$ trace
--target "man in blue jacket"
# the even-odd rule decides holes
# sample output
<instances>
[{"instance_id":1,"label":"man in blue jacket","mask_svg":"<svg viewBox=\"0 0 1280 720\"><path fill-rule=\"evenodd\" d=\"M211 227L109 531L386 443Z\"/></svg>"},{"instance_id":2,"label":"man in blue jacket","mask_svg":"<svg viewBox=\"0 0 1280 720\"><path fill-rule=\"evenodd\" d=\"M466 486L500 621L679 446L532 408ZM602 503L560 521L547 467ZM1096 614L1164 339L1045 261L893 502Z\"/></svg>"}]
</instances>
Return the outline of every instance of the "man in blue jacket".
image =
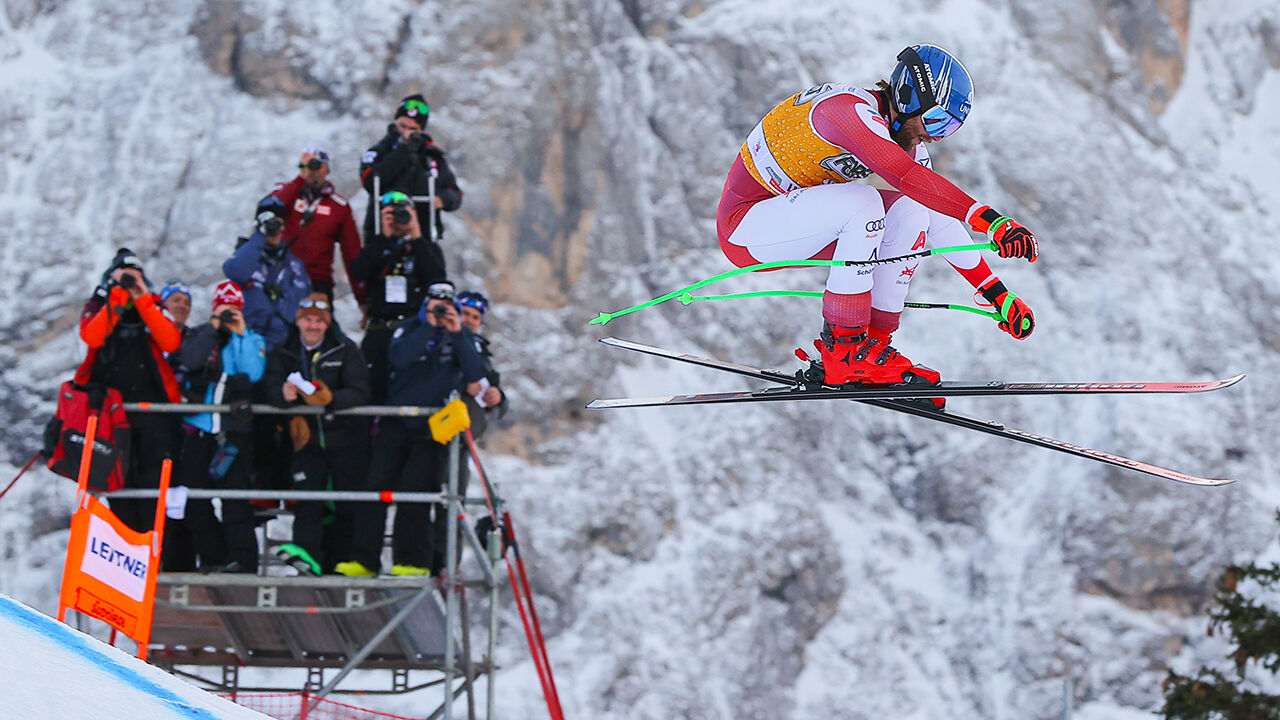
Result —
<instances>
[{"instance_id":1,"label":"man in blue jacket","mask_svg":"<svg viewBox=\"0 0 1280 720\"><path fill-rule=\"evenodd\" d=\"M304 263L291 252L288 244L283 241L284 220L289 211L278 198L268 195L258 204L255 231L223 264L223 273L243 289L245 301L244 312L248 327L265 337L267 352L271 351L287 337L293 325L300 301L311 293L311 283Z\"/></svg>"},{"instance_id":2,"label":"man in blue jacket","mask_svg":"<svg viewBox=\"0 0 1280 720\"><path fill-rule=\"evenodd\" d=\"M392 370L387 404L415 406L442 406L455 389L463 386L472 397L481 392L485 369L470 332L462 327L451 283L432 284L418 314L404 321L394 333L388 354ZM366 484L366 490L402 492L440 492L447 473L447 447L430 438L427 417L380 417ZM442 506L406 502L398 506L392 545L392 575L425 576L441 568L433 568L433 549L445 541L446 515ZM381 503L365 503L357 518L350 560L336 564L335 571L348 576L370 576L378 574L387 507Z\"/></svg>"},{"instance_id":3,"label":"man in blue jacket","mask_svg":"<svg viewBox=\"0 0 1280 720\"><path fill-rule=\"evenodd\" d=\"M262 378L266 364L263 337L246 326L242 311L244 300L240 288L230 280L219 283L213 299L213 315L208 323L193 330L178 351L178 379L185 395L195 402L232 405L232 413L201 413L184 417L184 439L173 485L193 488L249 489L252 418L248 411L253 385ZM252 509L248 501L222 499L222 522L215 517L210 501L188 501L185 516L202 569L209 571L253 573L258 569L258 549Z\"/></svg>"}]
</instances>

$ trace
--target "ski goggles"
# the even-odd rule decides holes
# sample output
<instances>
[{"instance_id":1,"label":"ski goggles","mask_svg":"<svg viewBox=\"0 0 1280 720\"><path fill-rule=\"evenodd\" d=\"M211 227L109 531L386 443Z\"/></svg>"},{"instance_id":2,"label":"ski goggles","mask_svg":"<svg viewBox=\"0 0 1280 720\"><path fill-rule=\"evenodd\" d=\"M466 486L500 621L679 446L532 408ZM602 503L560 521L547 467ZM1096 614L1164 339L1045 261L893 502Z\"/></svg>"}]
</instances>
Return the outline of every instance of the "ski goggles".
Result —
<instances>
[{"instance_id":1,"label":"ski goggles","mask_svg":"<svg viewBox=\"0 0 1280 720\"><path fill-rule=\"evenodd\" d=\"M440 283L433 283L428 286L426 297L428 300L432 299L447 300L452 302L456 300L455 288L450 282L442 282Z\"/></svg>"},{"instance_id":2,"label":"ski goggles","mask_svg":"<svg viewBox=\"0 0 1280 720\"><path fill-rule=\"evenodd\" d=\"M942 138L946 137L953 133L962 125L963 121L957 118L939 105L935 105L921 114L924 129L931 137Z\"/></svg>"},{"instance_id":3,"label":"ski goggles","mask_svg":"<svg viewBox=\"0 0 1280 720\"><path fill-rule=\"evenodd\" d=\"M181 293L187 295L188 299L192 298L192 293L190 289L186 284L179 281L174 281L169 283L161 290L160 294L162 302L167 301L172 295Z\"/></svg>"},{"instance_id":4,"label":"ski goggles","mask_svg":"<svg viewBox=\"0 0 1280 720\"><path fill-rule=\"evenodd\" d=\"M405 193L397 191L392 191L383 194L380 198L380 204L385 206L388 205L407 205L412 204L412 199Z\"/></svg>"},{"instance_id":5,"label":"ski goggles","mask_svg":"<svg viewBox=\"0 0 1280 720\"><path fill-rule=\"evenodd\" d=\"M308 309L314 309L324 311L331 311L331 306L328 301L320 299L305 299L299 302L299 308Z\"/></svg>"},{"instance_id":6,"label":"ski goggles","mask_svg":"<svg viewBox=\"0 0 1280 720\"><path fill-rule=\"evenodd\" d=\"M401 107L403 108L408 116L413 117L420 115L424 116L429 114L429 107L427 103L420 100L413 99L404 102Z\"/></svg>"},{"instance_id":7,"label":"ski goggles","mask_svg":"<svg viewBox=\"0 0 1280 720\"><path fill-rule=\"evenodd\" d=\"M483 315L487 312L488 304L482 298L467 294L460 294L457 299L457 304L463 307L469 307L475 309Z\"/></svg>"}]
</instances>

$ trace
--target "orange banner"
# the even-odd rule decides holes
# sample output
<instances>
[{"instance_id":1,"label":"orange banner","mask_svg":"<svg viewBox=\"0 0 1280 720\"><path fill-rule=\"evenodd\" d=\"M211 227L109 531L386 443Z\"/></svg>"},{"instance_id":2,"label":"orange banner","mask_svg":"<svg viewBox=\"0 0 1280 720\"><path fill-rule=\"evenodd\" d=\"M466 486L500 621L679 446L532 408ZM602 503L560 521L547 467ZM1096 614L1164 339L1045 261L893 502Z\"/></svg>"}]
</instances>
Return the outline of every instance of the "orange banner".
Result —
<instances>
[{"instance_id":1,"label":"orange banner","mask_svg":"<svg viewBox=\"0 0 1280 720\"><path fill-rule=\"evenodd\" d=\"M58 620L64 622L67 608L99 619L138 642L138 658L145 660L150 637L156 580L159 571L165 512L165 503L173 463L166 459L162 466L154 530L142 533L135 532L116 517L106 505L87 492L88 462L81 463L76 511L73 515L59 602ZM96 430L96 417L90 417L86 430L86 446L91 446Z\"/></svg>"}]
</instances>

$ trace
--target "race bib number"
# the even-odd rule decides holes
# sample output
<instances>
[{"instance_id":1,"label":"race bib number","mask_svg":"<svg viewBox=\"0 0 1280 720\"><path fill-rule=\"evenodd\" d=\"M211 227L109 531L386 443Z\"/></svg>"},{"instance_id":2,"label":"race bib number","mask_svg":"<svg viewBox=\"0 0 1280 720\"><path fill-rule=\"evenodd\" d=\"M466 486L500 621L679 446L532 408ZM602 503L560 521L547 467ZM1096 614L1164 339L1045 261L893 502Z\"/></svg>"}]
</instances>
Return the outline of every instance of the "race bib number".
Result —
<instances>
[{"instance_id":1,"label":"race bib number","mask_svg":"<svg viewBox=\"0 0 1280 720\"><path fill-rule=\"evenodd\" d=\"M407 278L402 275L388 275L385 280L385 302L389 304L402 304L408 302L408 295Z\"/></svg>"}]
</instances>

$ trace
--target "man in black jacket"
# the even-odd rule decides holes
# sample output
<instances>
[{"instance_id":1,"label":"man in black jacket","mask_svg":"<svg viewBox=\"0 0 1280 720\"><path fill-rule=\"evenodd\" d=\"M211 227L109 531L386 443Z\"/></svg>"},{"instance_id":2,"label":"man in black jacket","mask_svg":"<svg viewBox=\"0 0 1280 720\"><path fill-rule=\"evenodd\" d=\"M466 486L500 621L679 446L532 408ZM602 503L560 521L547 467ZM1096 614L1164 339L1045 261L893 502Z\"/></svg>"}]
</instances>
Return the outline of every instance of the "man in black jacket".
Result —
<instances>
[{"instance_id":1,"label":"man in black jacket","mask_svg":"<svg viewBox=\"0 0 1280 720\"><path fill-rule=\"evenodd\" d=\"M333 327L330 301L324 293L314 293L300 302L295 326L285 341L269 355L262 385L271 403L281 408L303 404L337 410L367 404L369 395L368 375L364 357L355 343ZM368 423L361 417L327 415L296 415L288 424L294 450L291 462L293 490L359 490L367 468L368 446ZM301 574L319 575L331 567L334 558L348 556L354 526L350 503L337 503L329 533L324 532L325 503L301 500L294 507L293 542L276 548L276 553Z\"/></svg>"},{"instance_id":2,"label":"man in black jacket","mask_svg":"<svg viewBox=\"0 0 1280 720\"><path fill-rule=\"evenodd\" d=\"M378 233L375 227L374 177L379 178L378 194L396 190L422 199L429 195L434 181L434 202L418 201L416 209L425 226L429 225L429 218L436 217L436 234L442 234L442 225L433 210L452 212L460 207L464 195L457 185L456 178L443 153L425 132L430 109L421 94L414 94L403 99L395 112L394 122L387 127L387 134L364 154L360 167L361 183L371 196L364 224L364 235L366 239Z\"/></svg>"},{"instance_id":3,"label":"man in black jacket","mask_svg":"<svg viewBox=\"0 0 1280 720\"><path fill-rule=\"evenodd\" d=\"M416 210L407 195L399 192L390 192L383 196L382 219L383 233L368 237L365 246L350 267L352 280L364 283L367 289L366 332L361 345L369 370L372 404L381 404L385 401L389 371L387 353L392 334L403 319L417 313L432 283L446 282L444 257L438 244L422 235Z\"/></svg>"},{"instance_id":4,"label":"man in black jacket","mask_svg":"<svg viewBox=\"0 0 1280 720\"><path fill-rule=\"evenodd\" d=\"M435 285L419 313L398 327L390 348L391 378L388 402L395 405L440 406L462 383L471 396L481 393L484 366L469 332L461 326L450 285ZM435 442L429 434L427 418L381 417L378 424L366 486L366 490L404 492L439 492L447 473L447 446ZM397 506L393 543L393 575L421 576L440 569L434 565L433 549L445 541L446 513L438 504L404 503ZM386 505L367 503L361 508L349 561L337 563L336 572L351 576L377 575L386 517Z\"/></svg>"}]
</instances>

